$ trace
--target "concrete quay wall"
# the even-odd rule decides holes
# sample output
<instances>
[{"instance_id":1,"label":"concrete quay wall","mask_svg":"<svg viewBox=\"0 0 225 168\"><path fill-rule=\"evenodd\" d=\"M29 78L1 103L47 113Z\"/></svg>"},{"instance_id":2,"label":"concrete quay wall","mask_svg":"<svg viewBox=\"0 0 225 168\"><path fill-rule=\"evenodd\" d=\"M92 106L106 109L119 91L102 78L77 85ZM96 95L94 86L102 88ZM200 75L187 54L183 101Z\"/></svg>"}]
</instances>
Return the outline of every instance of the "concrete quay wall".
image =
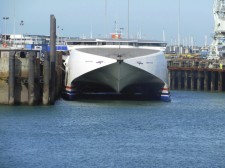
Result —
<instances>
[{"instance_id":1,"label":"concrete quay wall","mask_svg":"<svg viewBox=\"0 0 225 168\"><path fill-rule=\"evenodd\" d=\"M62 85L62 55L59 53L56 54L57 62L51 64L55 64L53 70L51 69L50 62L49 53L45 53L45 58L44 56L42 61L41 53L39 51L29 50L0 50L0 104L14 105L15 104L42 105L46 105L53 104L56 99L60 97ZM52 74L53 72L56 77L53 82L51 79ZM51 96L52 91L54 88L54 92ZM51 80L52 82L51 88L50 85Z\"/></svg>"}]
</instances>

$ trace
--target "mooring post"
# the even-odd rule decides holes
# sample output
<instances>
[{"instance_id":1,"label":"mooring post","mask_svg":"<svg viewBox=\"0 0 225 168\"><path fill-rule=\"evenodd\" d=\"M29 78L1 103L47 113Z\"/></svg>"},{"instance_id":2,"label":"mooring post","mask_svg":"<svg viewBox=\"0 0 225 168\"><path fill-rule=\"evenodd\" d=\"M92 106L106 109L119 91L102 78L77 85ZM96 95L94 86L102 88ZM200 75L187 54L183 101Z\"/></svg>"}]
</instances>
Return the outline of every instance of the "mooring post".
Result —
<instances>
[{"instance_id":1,"label":"mooring post","mask_svg":"<svg viewBox=\"0 0 225 168\"><path fill-rule=\"evenodd\" d=\"M50 78L50 64L49 55L46 51L44 54L43 74L43 97L42 99L43 105L48 105L49 103L49 92L50 86L49 88Z\"/></svg>"},{"instance_id":2,"label":"mooring post","mask_svg":"<svg viewBox=\"0 0 225 168\"><path fill-rule=\"evenodd\" d=\"M51 22L50 27L50 74L51 78L50 83L51 83L50 96L50 104L53 105L55 100L55 86L56 80L54 79L56 79L55 75L56 73L55 68L56 52L56 20L54 15L51 15L50 18L50 24Z\"/></svg>"},{"instance_id":3,"label":"mooring post","mask_svg":"<svg viewBox=\"0 0 225 168\"><path fill-rule=\"evenodd\" d=\"M9 105L13 105L15 102L15 52L13 51L9 51L9 82L8 80L9 88L9 97L8 101L9 99L8 103Z\"/></svg>"},{"instance_id":4,"label":"mooring post","mask_svg":"<svg viewBox=\"0 0 225 168\"><path fill-rule=\"evenodd\" d=\"M33 105L34 103L35 96L34 91L34 74L35 76L34 72L35 74L34 67L34 62L35 52L31 52L31 51L26 54L28 54L27 58L28 56L28 62L29 60L28 65L28 103L29 105Z\"/></svg>"}]
</instances>

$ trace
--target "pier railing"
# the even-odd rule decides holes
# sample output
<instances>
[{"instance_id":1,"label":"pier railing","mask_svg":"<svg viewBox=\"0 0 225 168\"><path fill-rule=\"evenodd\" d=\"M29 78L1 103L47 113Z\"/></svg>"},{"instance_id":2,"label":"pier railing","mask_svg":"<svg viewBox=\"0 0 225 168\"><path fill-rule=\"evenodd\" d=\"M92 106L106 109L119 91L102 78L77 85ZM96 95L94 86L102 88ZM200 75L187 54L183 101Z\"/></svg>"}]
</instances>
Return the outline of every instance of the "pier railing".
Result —
<instances>
[{"instance_id":1,"label":"pier railing","mask_svg":"<svg viewBox=\"0 0 225 168\"><path fill-rule=\"evenodd\" d=\"M192 70L194 69L203 70L207 69L212 70L225 70L225 61L221 60L215 60L197 59L170 59L166 62L168 62L168 67L170 70L174 69L183 69L188 70L188 69Z\"/></svg>"}]
</instances>

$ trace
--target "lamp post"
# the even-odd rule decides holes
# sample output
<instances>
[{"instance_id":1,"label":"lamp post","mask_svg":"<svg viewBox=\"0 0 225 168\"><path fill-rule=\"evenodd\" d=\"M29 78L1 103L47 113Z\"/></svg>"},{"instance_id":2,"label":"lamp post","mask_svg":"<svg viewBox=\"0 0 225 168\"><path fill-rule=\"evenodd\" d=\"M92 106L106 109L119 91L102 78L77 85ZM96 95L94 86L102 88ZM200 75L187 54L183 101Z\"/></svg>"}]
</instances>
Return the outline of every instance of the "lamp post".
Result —
<instances>
[{"instance_id":1,"label":"lamp post","mask_svg":"<svg viewBox=\"0 0 225 168\"><path fill-rule=\"evenodd\" d=\"M61 33L61 43L63 46L63 33ZM60 30L63 31L63 28Z\"/></svg>"},{"instance_id":2,"label":"lamp post","mask_svg":"<svg viewBox=\"0 0 225 168\"><path fill-rule=\"evenodd\" d=\"M57 26L58 32L57 33L58 45L60 44L60 26Z\"/></svg>"},{"instance_id":3,"label":"lamp post","mask_svg":"<svg viewBox=\"0 0 225 168\"><path fill-rule=\"evenodd\" d=\"M7 19L8 21L9 17L3 17L3 20L5 20L5 42L6 44L6 40L7 28Z\"/></svg>"},{"instance_id":4,"label":"lamp post","mask_svg":"<svg viewBox=\"0 0 225 168\"><path fill-rule=\"evenodd\" d=\"M20 23L21 29L21 47L22 45L22 39L23 35L22 30L22 26L24 26L24 21L22 19Z\"/></svg>"}]
</instances>

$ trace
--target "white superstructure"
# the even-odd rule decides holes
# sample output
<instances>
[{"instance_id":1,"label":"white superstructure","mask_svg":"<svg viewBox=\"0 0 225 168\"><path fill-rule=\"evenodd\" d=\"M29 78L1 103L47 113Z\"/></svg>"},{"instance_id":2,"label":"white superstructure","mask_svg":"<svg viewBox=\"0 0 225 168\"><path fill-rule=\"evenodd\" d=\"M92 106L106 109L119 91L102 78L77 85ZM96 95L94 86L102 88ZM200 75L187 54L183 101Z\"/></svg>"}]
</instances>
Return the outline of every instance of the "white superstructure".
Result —
<instances>
[{"instance_id":1,"label":"white superstructure","mask_svg":"<svg viewBox=\"0 0 225 168\"><path fill-rule=\"evenodd\" d=\"M88 94L105 94L134 95L143 95L147 97L160 98L166 100L170 100L170 97L167 85L168 76L167 69L167 63L163 52L166 46L166 43L157 41L137 40L115 39L80 39L73 41L68 41L67 43L70 54L65 63L66 70L65 81L65 86L64 97L71 99L75 98L77 95Z\"/></svg>"}]
</instances>

